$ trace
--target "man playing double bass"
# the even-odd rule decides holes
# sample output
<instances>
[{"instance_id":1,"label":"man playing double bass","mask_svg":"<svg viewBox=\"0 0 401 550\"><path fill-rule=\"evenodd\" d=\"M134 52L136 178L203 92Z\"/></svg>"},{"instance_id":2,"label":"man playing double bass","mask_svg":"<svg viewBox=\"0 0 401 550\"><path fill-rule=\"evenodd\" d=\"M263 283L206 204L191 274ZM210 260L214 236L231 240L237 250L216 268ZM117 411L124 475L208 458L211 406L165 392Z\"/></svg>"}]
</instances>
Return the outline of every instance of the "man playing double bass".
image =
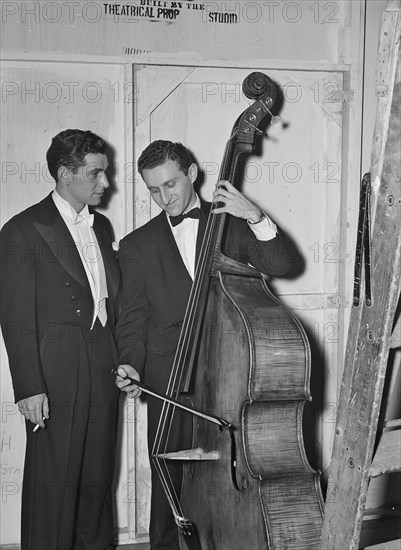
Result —
<instances>
[{"instance_id":1,"label":"man playing double bass","mask_svg":"<svg viewBox=\"0 0 401 550\"><path fill-rule=\"evenodd\" d=\"M120 244L120 261L122 280L120 295L120 314L117 331L120 364L116 381L118 387L132 397L138 397L140 390L124 378L128 376L141 381L159 393L165 394L194 276L196 263L211 206L200 199L194 189L199 169L187 149L181 143L159 140L151 143L143 152L138 161L138 169L153 199L162 210L158 216L125 237ZM297 251L272 220L259 208L227 181L220 181L213 194L214 214L229 213L222 250L228 256L245 264L250 264L265 274L278 277L291 276L296 270ZM179 546L177 526L158 475L151 460L152 480L150 531L151 550L177 550ZM185 413L176 417L170 434L169 450L189 449L191 445L191 415ZM148 445L151 452L162 409L162 401L147 395L148 415ZM180 491L181 469L176 465L173 474L176 491Z\"/></svg>"}]
</instances>

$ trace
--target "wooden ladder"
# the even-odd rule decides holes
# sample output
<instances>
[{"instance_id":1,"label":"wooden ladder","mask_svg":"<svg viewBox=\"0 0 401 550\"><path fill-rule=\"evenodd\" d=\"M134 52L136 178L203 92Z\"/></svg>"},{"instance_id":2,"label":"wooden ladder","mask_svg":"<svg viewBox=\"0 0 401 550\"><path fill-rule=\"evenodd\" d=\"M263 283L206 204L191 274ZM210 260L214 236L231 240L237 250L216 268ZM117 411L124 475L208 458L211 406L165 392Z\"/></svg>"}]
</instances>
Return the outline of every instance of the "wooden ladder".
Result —
<instances>
[{"instance_id":1,"label":"wooden ladder","mask_svg":"<svg viewBox=\"0 0 401 550\"><path fill-rule=\"evenodd\" d=\"M365 261L365 281L361 283L362 299L355 297L351 313L332 458L326 500L320 550L351 550L370 545L362 541L361 533L372 531L377 535L379 530L373 520L363 521L370 478L387 473L401 471L401 420L387 421L383 408L389 388L393 388L397 369L401 361L400 281L401 267L401 175L400 154L401 149L400 126L401 100L400 49L400 0L391 0L382 16L376 75L377 108L370 171L372 202L370 229L371 255L371 299L369 299L369 286ZM380 520L389 538L376 537L375 543L401 538L400 517L393 517ZM364 234L365 242L370 237Z\"/></svg>"}]
</instances>

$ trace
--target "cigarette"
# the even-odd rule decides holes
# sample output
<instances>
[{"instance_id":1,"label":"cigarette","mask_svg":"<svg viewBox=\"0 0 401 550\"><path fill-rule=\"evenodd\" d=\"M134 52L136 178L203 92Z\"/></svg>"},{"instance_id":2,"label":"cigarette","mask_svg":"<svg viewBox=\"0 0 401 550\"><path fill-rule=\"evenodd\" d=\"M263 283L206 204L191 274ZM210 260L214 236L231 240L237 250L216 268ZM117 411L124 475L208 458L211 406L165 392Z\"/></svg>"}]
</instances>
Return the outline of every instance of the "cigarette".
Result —
<instances>
[{"instance_id":1,"label":"cigarette","mask_svg":"<svg viewBox=\"0 0 401 550\"><path fill-rule=\"evenodd\" d=\"M40 427L39 423L38 425L37 423L33 429L33 432L36 432ZM45 419L45 417L42 417L43 422Z\"/></svg>"}]
</instances>

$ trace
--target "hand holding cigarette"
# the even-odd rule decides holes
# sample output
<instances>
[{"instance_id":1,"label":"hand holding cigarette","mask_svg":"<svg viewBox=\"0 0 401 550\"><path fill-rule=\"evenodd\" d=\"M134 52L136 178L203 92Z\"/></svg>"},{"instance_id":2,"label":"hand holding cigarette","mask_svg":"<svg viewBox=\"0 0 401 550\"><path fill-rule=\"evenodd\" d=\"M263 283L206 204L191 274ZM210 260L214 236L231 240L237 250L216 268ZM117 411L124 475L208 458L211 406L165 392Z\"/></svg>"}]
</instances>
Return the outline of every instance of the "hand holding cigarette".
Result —
<instances>
[{"instance_id":1,"label":"hand holding cigarette","mask_svg":"<svg viewBox=\"0 0 401 550\"><path fill-rule=\"evenodd\" d=\"M40 424L36 424L34 428L33 427L33 432L36 432L41 426ZM44 421L46 419L43 415L42 420ZM43 427L45 427L44 425Z\"/></svg>"},{"instance_id":2,"label":"hand holding cigarette","mask_svg":"<svg viewBox=\"0 0 401 550\"><path fill-rule=\"evenodd\" d=\"M49 409L48 398L46 394L43 393L32 396L23 399L18 402L18 407L20 412L25 418L31 422L36 425L32 431L37 431L40 427L45 429L45 425L44 421L49 418Z\"/></svg>"}]
</instances>

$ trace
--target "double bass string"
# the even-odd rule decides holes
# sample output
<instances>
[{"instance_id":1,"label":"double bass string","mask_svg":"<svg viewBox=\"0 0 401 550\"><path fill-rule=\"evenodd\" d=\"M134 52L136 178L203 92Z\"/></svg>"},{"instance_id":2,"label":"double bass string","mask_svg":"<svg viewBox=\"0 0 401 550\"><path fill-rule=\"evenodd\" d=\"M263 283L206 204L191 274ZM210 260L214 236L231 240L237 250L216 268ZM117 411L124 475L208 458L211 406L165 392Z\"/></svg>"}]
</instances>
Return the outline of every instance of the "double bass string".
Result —
<instances>
[{"instance_id":1,"label":"double bass string","mask_svg":"<svg viewBox=\"0 0 401 550\"><path fill-rule=\"evenodd\" d=\"M201 248L189 299L180 336L176 355L170 376L166 394L177 398L184 373L185 362L190 350L190 339L196 319L196 313L207 270L211 264L212 245L214 235L216 240L216 247L219 246L226 215L222 214L215 215L210 210ZM164 452L166 452L167 446L171 431L175 410L175 406L164 401L152 450L152 457L178 525L180 525L180 520L185 520L180 504L168 467L166 458L160 459L159 455L163 441L163 434L165 434L164 441ZM227 170L232 153L232 147L234 136L234 131L226 145L226 150L223 158L222 165L219 175L219 180L227 178Z\"/></svg>"},{"instance_id":2,"label":"double bass string","mask_svg":"<svg viewBox=\"0 0 401 550\"><path fill-rule=\"evenodd\" d=\"M207 253L216 222L216 216L210 213L200 254L193 285L185 316L185 322L180 337L177 353L172 370L166 394L177 397L182 378L185 360L188 354L189 346L189 335L194 325L196 308L195 305L198 302L201 288L200 281L203 278L199 274L204 274L207 262ZM165 458L162 459L163 466L162 468L161 459L156 456L160 453L162 442L162 433L165 432L166 436L164 442L164 453L166 450L172 426L175 409L174 405L164 402L161 415L159 421L157 433L153 447L152 453L155 464L176 518L182 518L183 514L179 503L179 499L172 481Z\"/></svg>"},{"instance_id":3,"label":"double bass string","mask_svg":"<svg viewBox=\"0 0 401 550\"><path fill-rule=\"evenodd\" d=\"M194 314L199 303L200 292L205 276L206 267L211 256L213 236L215 234L215 251L219 251L221 238L223 233L225 218L225 214L214 215L210 212L198 264L195 275L194 283L192 287L190 296L179 341L176 355L171 373L167 391L171 397L175 391L176 396L178 395L184 371L184 360L188 355L189 341L188 334L189 328L192 331L194 324ZM242 120L249 110L246 110L237 122L226 145L225 151L219 176L219 180L228 179L235 173L235 168L240 152L238 140L240 136L238 134L240 125L238 121ZM267 91L259 85L261 76L265 85L266 76L255 72L251 76L257 77L256 81L247 79L247 92L243 90L247 98L258 99ZM247 126L245 132L249 131L249 124L252 128L256 129L254 125L250 123L250 119L246 118ZM165 419L161 417L158 428L163 424L165 426ZM217 233L215 233L215 226L218 220L219 224ZM237 148L235 152L234 142ZM263 103L262 107L266 107Z\"/></svg>"},{"instance_id":4,"label":"double bass string","mask_svg":"<svg viewBox=\"0 0 401 550\"><path fill-rule=\"evenodd\" d=\"M183 358L187 356L189 346L188 335L193 328L196 306L199 300L200 290L202 278L206 270L207 260L210 255L210 245L212 241L212 236L215 230L215 226L218 220L218 216L214 215L210 212L200 253L190 297L188 303L184 323L180 337L178 348L171 374L166 394L173 395L174 390L176 393L176 397L179 390L179 385L177 385L177 378L180 384L182 382ZM224 172L225 166L220 172ZM178 374L181 369L181 375Z\"/></svg>"},{"instance_id":5,"label":"double bass string","mask_svg":"<svg viewBox=\"0 0 401 550\"><path fill-rule=\"evenodd\" d=\"M195 315L201 292L201 287L205 277L205 273L208 266L208 260L211 255L212 243L216 225L223 226L225 219L225 214L215 215L210 212L203 240L190 297L188 303L183 326L179 341L177 354L174 363L168 386L167 392L175 392L175 397L178 396L180 385L182 381L185 358L188 356L189 346L189 336L193 328L195 319ZM220 171L219 180L222 179L222 174L226 173L228 162L228 152L224 157L222 167ZM226 150L231 143L232 137L226 147Z\"/></svg>"},{"instance_id":6,"label":"double bass string","mask_svg":"<svg viewBox=\"0 0 401 550\"><path fill-rule=\"evenodd\" d=\"M171 431L173 419L176 407L164 401L161 415L159 421L157 433L153 447L152 453L154 462L176 519L176 523L180 526L180 520L184 519L178 496L171 478L167 463L165 458L161 459L156 455L159 455L162 443L162 434L166 433L164 444L164 453L166 450ZM191 293L191 298L189 301L189 307L186 312L183 330L180 336L178 351L177 355L175 359L166 394L176 397L179 392L179 387L183 376L184 360L188 353L189 346L188 337L193 326L195 317L195 309L194 304L199 297L200 290L199 279L195 274L194 284ZM215 220L210 219L210 213L207 228L206 240L210 240L210 235L213 231ZM197 273L204 270L206 264L204 254L201 253Z\"/></svg>"}]
</instances>

